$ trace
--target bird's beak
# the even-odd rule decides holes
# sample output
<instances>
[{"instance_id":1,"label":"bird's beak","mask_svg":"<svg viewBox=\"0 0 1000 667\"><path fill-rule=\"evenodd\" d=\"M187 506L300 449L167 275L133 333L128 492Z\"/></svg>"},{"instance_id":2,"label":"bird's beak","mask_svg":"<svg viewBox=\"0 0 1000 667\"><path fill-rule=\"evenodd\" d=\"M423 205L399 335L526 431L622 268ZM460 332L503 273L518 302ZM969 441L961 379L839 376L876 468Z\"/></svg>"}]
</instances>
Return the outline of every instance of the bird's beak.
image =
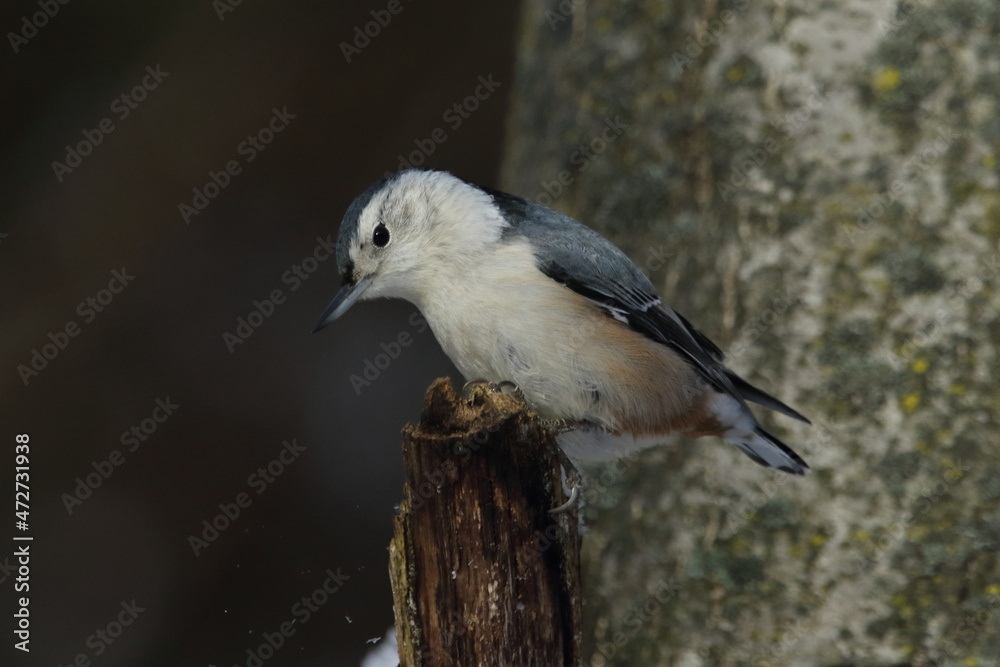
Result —
<instances>
[{"instance_id":1,"label":"bird's beak","mask_svg":"<svg viewBox=\"0 0 1000 667\"><path fill-rule=\"evenodd\" d=\"M345 284L324 310L312 333L318 331L341 316L359 299L364 291L371 285L372 277L366 277L354 282Z\"/></svg>"}]
</instances>

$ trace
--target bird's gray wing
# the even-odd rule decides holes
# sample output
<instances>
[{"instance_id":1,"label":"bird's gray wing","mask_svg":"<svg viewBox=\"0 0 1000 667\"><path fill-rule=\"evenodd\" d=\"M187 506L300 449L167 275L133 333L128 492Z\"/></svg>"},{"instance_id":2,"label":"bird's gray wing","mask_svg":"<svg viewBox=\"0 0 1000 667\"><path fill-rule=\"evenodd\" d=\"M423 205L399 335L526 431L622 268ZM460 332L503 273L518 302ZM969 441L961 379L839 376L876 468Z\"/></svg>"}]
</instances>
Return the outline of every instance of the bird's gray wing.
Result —
<instances>
[{"instance_id":1,"label":"bird's gray wing","mask_svg":"<svg viewBox=\"0 0 1000 667\"><path fill-rule=\"evenodd\" d=\"M502 240L511 241L523 239L528 241L534 253L538 268L547 276L593 302L608 314L643 335L676 351L716 389L731 395L741 401L749 400L808 423L806 418L779 400L748 383L723 365L723 352L709 339L661 300L649 280L622 251L604 237L568 216L518 197L497 191L487 190L507 221Z\"/></svg>"},{"instance_id":2,"label":"bird's gray wing","mask_svg":"<svg viewBox=\"0 0 1000 667\"><path fill-rule=\"evenodd\" d=\"M719 363L724 358L721 350L662 301L647 278L620 249L596 232L565 215L506 193L489 191L509 224L504 233L504 240L526 239L534 252L539 269L550 278L589 299L611 316L653 340L676 350L701 372L706 379L721 390L735 392Z\"/></svg>"}]
</instances>

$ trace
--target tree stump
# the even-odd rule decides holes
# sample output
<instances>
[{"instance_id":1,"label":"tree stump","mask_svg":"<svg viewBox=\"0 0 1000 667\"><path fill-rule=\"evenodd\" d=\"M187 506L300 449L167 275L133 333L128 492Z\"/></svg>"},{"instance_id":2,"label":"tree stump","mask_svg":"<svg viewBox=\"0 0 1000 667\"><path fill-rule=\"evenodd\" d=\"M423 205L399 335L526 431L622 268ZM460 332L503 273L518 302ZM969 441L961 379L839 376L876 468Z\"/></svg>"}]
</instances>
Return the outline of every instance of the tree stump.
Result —
<instances>
[{"instance_id":1,"label":"tree stump","mask_svg":"<svg viewBox=\"0 0 1000 667\"><path fill-rule=\"evenodd\" d=\"M404 497L394 521L394 536L390 545L390 566L401 667L440 665L576 665L580 663L580 541L577 509L553 516L548 510L565 502L559 455L553 437L520 399L482 386L474 387L468 400L458 396L447 379L438 379L428 389L420 423L403 430L403 451L405 467Z\"/></svg>"}]
</instances>

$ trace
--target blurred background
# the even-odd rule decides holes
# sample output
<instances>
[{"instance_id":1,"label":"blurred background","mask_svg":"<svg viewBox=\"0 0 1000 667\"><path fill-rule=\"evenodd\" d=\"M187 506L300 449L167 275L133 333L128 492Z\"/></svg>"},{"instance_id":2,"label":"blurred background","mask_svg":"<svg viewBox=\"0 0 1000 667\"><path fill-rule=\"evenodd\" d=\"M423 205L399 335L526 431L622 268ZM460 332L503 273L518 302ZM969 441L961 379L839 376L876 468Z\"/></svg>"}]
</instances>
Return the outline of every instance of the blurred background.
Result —
<instances>
[{"instance_id":1,"label":"blurred background","mask_svg":"<svg viewBox=\"0 0 1000 667\"><path fill-rule=\"evenodd\" d=\"M725 350L735 371L813 418L812 428L763 414L762 421L808 460L814 473L801 479L762 469L711 438L678 443L593 472L585 495L583 649L590 665L991 665L1000 662L1000 452L996 379L1000 371L1000 4L986 0L719 0L523 0L522 4L438 2L251 3L235 0L131 4L17 0L0 9L4 33L0 264L4 316L0 415L0 552L0 665L355 665L392 621L386 550L401 486L399 429L416 418L429 381L455 372L412 307L402 302L367 303L319 334L308 333L340 283L330 251L345 207L372 181L403 166L432 166L554 206L609 236L637 262L668 301ZM31 536L31 654L12 648L17 586L14 534ZM13 512L16 435L30 435L30 514L19 532Z\"/></svg>"},{"instance_id":2,"label":"blurred background","mask_svg":"<svg viewBox=\"0 0 1000 667\"><path fill-rule=\"evenodd\" d=\"M295 620L295 631L266 664L354 665L392 622L386 550L401 482L398 430L418 417L423 391L434 377L456 373L407 303L371 303L315 336L309 330L340 284L335 262L328 254L344 211L355 195L401 162L446 168L470 180L496 186L512 72L518 2L260 2L4 3L0 20L4 32L0 266L4 310L0 487L5 508L14 494L14 435L30 434L31 655L12 649L14 517L5 515L0 540L0 664L69 665L81 654L99 665L242 665L284 623ZM307 615L300 600L324 589L338 589Z\"/></svg>"}]
</instances>

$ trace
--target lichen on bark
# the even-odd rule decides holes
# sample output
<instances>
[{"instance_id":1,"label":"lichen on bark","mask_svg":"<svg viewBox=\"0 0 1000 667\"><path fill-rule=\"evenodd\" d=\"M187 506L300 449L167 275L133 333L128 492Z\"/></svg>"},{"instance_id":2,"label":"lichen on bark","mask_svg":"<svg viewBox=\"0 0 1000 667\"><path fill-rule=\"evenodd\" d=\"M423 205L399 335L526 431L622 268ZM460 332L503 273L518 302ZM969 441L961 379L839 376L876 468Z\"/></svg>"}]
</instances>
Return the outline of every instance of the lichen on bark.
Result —
<instances>
[{"instance_id":1,"label":"lichen on bark","mask_svg":"<svg viewBox=\"0 0 1000 667\"><path fill-rule=\"evenodd\" d=\"M1000 5L983 0L845 2L525 0L518 52L517 78L503 174L504 188L565 211L612 238L649 274L666 299L727 351L733 368L814 418L813 428L765 415L763 419L808 460L815 471L801 480L759 468L719 441L697 440L592 471L584 542L588 665L902 664L983 665L1000 663L1000 438L997 433L1000 321L1000 201L996 150L1000 140Z\"/></svg>"}]
</instances>

